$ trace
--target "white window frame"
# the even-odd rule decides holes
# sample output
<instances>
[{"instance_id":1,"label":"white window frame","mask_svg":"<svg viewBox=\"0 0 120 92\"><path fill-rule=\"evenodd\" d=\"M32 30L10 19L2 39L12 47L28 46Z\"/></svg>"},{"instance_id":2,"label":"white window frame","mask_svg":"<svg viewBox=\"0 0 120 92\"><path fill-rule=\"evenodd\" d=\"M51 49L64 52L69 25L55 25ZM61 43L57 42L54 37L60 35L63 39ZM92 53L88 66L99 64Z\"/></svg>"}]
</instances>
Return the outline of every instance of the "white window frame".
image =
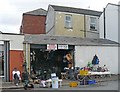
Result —
<instances>
[{"instance_id":1,"label":"white window frame","mask_svg":"<svg viewBox=\"0 0 120 92\"><path fill-rule=\"evenodd\" d=\"M97 18L95 17L90 17L90 30L97 31Z\"/></svg>"},{"instance_id":2,"label":"white window frame","mask_svg":"<svg viewBox=\"0 0 120 92\"><path fill-rule=\"evenodd\" d=\"M65 28L71 29L72 27L72 15L65 15Z\"/></svg>"}]
</instances>

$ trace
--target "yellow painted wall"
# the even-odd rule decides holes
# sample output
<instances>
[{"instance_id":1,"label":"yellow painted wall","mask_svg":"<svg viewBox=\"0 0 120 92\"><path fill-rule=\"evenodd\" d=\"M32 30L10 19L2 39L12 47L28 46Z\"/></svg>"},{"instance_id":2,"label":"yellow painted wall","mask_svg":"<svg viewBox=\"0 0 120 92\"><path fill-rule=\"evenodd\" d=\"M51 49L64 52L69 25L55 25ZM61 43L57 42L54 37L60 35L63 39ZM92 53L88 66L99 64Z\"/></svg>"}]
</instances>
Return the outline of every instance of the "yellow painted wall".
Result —
<instances>
[{"instance_id":1,"label":"yellow painted wall","mask_svg":"<svg viewBox=\"0 0 120 92\"><path fill-rule=\"evenodd\" d=\"M58 12L57 11L56 16L55 31L55 35L71 36L75 37L73 36L80 37L84 37L84 15L70 13L68 14L72 15L72 25L73 25L71 30L66 28L65 27L65 15L69 13L65 13L61 12L62 13Z\"/></svg>"}]
</instances>

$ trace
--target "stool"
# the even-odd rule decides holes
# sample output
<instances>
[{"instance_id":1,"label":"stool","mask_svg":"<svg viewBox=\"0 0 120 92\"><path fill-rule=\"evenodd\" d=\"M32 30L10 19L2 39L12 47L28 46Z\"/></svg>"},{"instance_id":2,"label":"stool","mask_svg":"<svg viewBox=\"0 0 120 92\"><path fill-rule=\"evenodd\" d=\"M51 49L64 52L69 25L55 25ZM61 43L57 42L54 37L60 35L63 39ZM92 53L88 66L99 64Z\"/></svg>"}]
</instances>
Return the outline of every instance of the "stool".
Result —
<instances>
[{"instance_id":1,"label":"stool","mask_svg":"<svg viewBox=\"0 0 120 92\"><path fill-rule=\"evenodd\" d=\"M67 74L65 73L61 73L61 78L63 79L67 79Z\"/></svg>"}]
</instances>

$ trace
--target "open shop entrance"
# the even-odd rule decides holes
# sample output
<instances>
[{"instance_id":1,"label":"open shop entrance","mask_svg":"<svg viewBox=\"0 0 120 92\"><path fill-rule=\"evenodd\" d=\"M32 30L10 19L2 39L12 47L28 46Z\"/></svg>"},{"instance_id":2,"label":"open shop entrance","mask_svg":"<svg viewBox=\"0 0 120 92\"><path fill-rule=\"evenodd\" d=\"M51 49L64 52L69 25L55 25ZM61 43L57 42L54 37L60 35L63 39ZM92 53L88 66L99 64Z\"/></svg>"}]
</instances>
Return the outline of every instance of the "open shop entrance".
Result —
<instances>
[{"instance_id":1,"label":"open shop entrance","mask_svg":"<svg viewBox=\"0 0 120 92\"><path fill-rule=\"evenodd\" d=\"M55 72L58 77L61 78L61 72L64 72L65 71L65 67L69 68L70 65L68 59L67 61L66 56L69 53L71 55L72 61L72 65L70 66L74 66L74 46L68 46L68 49L63 49L51 50L47 50L47 45L36 45L38 46L32 45L30 49L30 68L31 72L34 72L37 76L38 77L42 78L47 79L51 78L51 73L54 73Z\"/></svg>"}]
</instances>

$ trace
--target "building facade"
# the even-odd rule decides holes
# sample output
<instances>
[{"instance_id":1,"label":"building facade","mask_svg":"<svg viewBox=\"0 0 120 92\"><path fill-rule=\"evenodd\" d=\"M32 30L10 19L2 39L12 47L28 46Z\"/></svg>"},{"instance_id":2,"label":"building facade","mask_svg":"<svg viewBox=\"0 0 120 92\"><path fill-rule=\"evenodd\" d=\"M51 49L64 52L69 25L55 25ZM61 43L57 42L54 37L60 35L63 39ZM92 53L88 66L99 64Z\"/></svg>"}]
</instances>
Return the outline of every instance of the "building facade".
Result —
<instances>
[{"instance_id":1,"label":"building facade","mask_svg":"<svg viewBox=\"0 0 120 92\"><path fill-rule=\"evenodd\" d=\"M112 40L118 42L120 42L118 38L119 36L118 37L120 26L119 27L120 21L120 11L119 13L120 9L120 5L119 5L108 3L106 7L105 6L104 11L100 17L100 23L99 21L100 25L99 23L100 27L100 38L103 38Z\"/></svg>"},{"instance_id":2,"label":"building facade","mask_svg":"<svg viewBox=\"0 0 120 92\"><path fill-rule=\"evenodd\" d=\"M22 67L24 61L24 57L23 48L24 35L16 34L5 33L1 33L0 36L0 40L2 43L2 53L3 51L2 55L3 53L2 64L3 64L2 66L3 70L2 68L3 72L2 70L3 74L1 75L4 77L3 80L4 81L11 81L12 79L12 72L15 67L22 73L23 69L23 65Z\"/></svg>"},{"instance_id":3,"label":"building facade","mask_svg":"<svg viewBox=\"0 0 120 92\"><path fill-rule=\"evenodd\" d=\"M91 39L85 38L83 39L79 37L58 36L40 35L25 35L24 47L28 49L26 49L26 53L25 57L26 57L28 65L27 67L29 70L33 70L34 65L35 66L35 70L38 72L41 68L39 67L45 67L41 69L50 69L56 65L56 67L60 67L60 69L64 69L64 61L63 59L66 53L69 52L70 52L73 58L73 67L84 67L89 63L87 62L92 62L93 56L96 54L98 57L100 61L99 66L107 65L108 69L110 70L111 74L118 74L118 43L115 42L110 40L104 39ZM58 65L54 64L57 62ZM50 63L51 65L47 64ZM62 70L59 71L62 72ZM48 47L49 44L49 49ZM49 67L46 66L48 65ZM113 63L114 61L114 65ZM33 63L34 61L34 64Z\"/></svg>"},{"instance_id":4,"label":"building facade","mask_svg":"<svg viewBox=\"0 0 120 92\"><path fill-rule=\"evenodd\" d=\"M22 21L20 29L20 33L23 34L45 34L45 24L47 11L43 9L39 8L41 9L34 10L29 12L23 13Z\"/></svg>"},{"instance_id":5,"label":"building facade","mask_svg":"<svg viewBox=\"0 0 120 92\"><path fill-rule=\"evenodd\" d=\"M0 41L2 41L2 50L4 57L3 61L1 62L4 62L3 69L4 74L1 76L4 76L4 81L11 81L12 79L12 72L15 67L22 73L24 68L23 65L25 61L26 63L26 67L29 73L31 73L31 71L35 70L36 74L40 75L41 73L41 69L47 70L51 70L54 67L58 67L56 68L60 70L57 73L59 77L63 71L65 67L69 67L65 64L64 60L64 56L68 53L70 53L72 57L73 61L73 67L83 67L87 65L87 63L92 61L94 55L96 54L98 57L100 61L100 66L107 65L108 69L110 70L111 74L118 74L118 43L115 42L110 40L104 39L89 39L87 38L83 39L79 37L58 36L54 36L44 35L43 34L39 35L28 34L24 35L16 34L9 34L3 33L1 34L0 35L2 38L1 37ZM113 63L114 61L114 65Z\"/></svg>"},{"instance_id":6,"label":"building facade","mask_svg":"<svg viewBox=\"0 0 120 92\"><path fill-rule=\"evenodd\" d=\"M100 16L102 12L95 11L83 9L67 7L61 6L49 5L48 10L47 16L46 19L46 34L50 35L54 35L69 36L75 37L90 38L99 38L99 16Z\"/></svg>"}]
</instances>

